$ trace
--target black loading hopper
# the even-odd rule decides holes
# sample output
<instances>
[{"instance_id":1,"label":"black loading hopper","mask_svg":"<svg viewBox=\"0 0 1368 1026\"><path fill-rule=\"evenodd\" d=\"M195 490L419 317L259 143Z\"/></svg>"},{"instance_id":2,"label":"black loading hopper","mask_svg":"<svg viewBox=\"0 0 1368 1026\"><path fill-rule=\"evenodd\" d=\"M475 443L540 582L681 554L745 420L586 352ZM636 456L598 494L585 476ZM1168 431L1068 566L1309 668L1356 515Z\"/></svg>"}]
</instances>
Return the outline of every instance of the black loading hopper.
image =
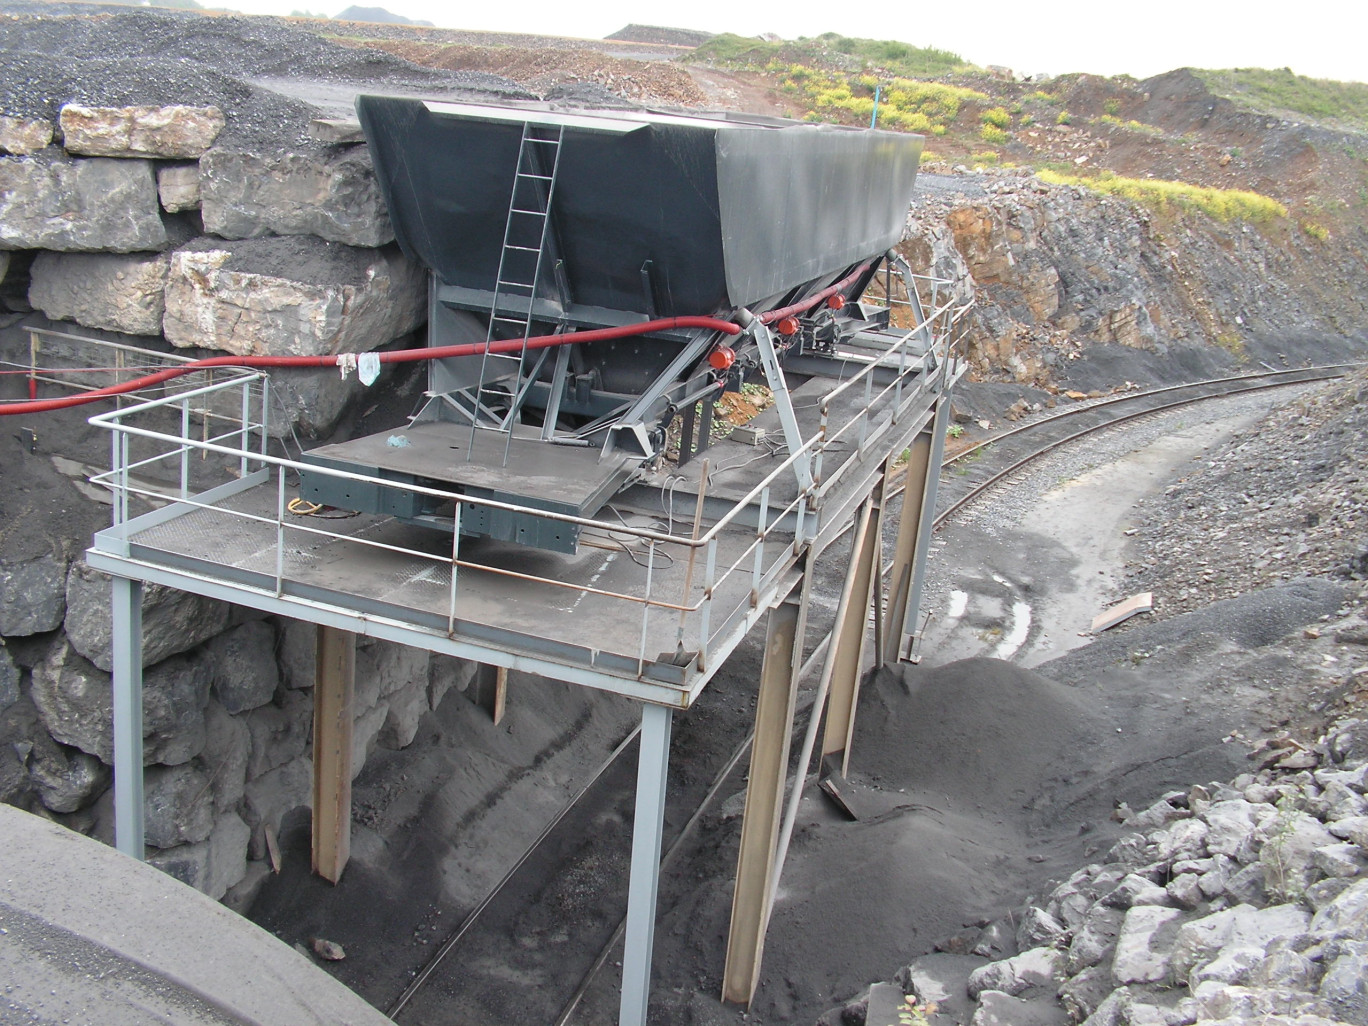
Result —
<instances>
[{"instance_id":1,"label":"black loading hopper","mask_svg":"<svg viewBox=\"0 0 1368 1026\"><path fill-rule=\"evenodd\" d=\"M564 111L546 105L490 106L362 95L357 108L400 246L431 271L429 346L461 344L694 315L729 317L741 306L760 313L809 294L900 241L921 155L921 137L752 117L631 111ZM394 449L387 434L324 447L304 456L306 462L577 516L593 516L650 455L675 411L714 391L719 380L704 359L715 337L704 329L675 329L632 338L569 345L569 361L517 359L498 381L478 354L431 361L428 403L408 431L408 445ZM355 488L306 471L300 492L317 501L451 529L451 513L400 487ZM574 552L579 530L535 515L471 506L461 532ZM452 409L482 410L502 397L509 411L506 441L453 421ZM546 215L534 238L517 237L514 210L533 205L528 183ZM512 251L529 254L538 272L508 270ZM501 258L504 277L533 283L531 299L498 281Z\"/></svg>"}]
</instances>

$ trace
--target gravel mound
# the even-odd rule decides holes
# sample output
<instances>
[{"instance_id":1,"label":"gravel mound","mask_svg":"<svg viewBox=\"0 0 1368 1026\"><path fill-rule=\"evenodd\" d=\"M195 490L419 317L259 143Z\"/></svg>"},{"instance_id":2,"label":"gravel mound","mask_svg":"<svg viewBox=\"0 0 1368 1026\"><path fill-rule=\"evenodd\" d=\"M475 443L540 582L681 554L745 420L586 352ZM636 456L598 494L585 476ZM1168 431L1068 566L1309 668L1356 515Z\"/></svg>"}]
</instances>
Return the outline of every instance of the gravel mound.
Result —
<instances>
[{"instance_id":1,"label":"gravel mound","mask_svg":"<svg viewBox=\"0 0 1368 1026\"><path fill-rule=\"evenodd\" d=\"M633 23L605 37L607 40L677 46L695 47L712 38L715 34L704 31L644 25L640 25Z\"/></svg>"},{"instance_id":2,"label":"gravel mound","mask_svg":"<svg viewBox=\"0 0 1368 1026\"><path fill-rule=\"evenodd\" d=\"M1131 589L1155 591L1157 616L1168 616L1296 577L1313 576L1343 580L1368 578L1368 403L1368 372L1359 371L1279 410L1224 451L1142 506L1147 525L1135 539L1138 556L1128 575Z\"/></svg>"},{"instance_id":3,"label":"gravel mound","mask_svg":"<svg viewBox=\"0 0 1368 1026\"><path fill-rule=\"evenodd\" d=\"M418 67L391 55L364 48L338 46L272 18L190 17L158 11L132 11L124 13L51 17L0 16L0 51L4 52L6 74L0 81L0 113L55 119L62 104L74 101L93 105L170 104L217 105L229 118L220 140L238 144L289 145L298 140L317 111L312 105L260 89L252 80L272 78L366 84L368 88L396 88L456 91L487 97L526 95L506 78L478 72L447 72Z\"/></svg>"}]
</instances>

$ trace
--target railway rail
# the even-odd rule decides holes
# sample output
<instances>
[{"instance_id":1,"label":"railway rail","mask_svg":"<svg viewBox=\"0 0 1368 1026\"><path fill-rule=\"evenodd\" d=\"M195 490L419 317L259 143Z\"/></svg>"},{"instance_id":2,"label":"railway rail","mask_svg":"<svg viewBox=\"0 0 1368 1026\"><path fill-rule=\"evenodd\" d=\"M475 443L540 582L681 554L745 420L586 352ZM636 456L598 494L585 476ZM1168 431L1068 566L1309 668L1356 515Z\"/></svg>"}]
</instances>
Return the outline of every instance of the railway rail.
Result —
<instances>
[{"instance_id":1,"label":"railway rail","mask_svg":"<svg viewBox=\"0 0 1368 1026\"><path fill-rule=\"evenodd\" d=\"M622 942L627 879L625 828L630 823L636 735L635 731L618 746L576 798L569 801L487 898L474 907L385 1012L401 1024L460 1023L465 1026L516 1020L568 1026L596 978ZM1354 363L1238 375L1131 393L1075 406L1005 431L947 458L943 463L937 528L1000 482L1042 456L1072 442L1135 419L1219 398L1322 381L1343 375ZM666 870L678 859L696 826L731 779L739 785L738 768L754 738L749 732L719 764L706 787L698 780L677 787L672 779L662 870ZM523 930L540 930L546 903L575 921L573 945L554 938L557 956L530 958ZM803 678L821 660L830 638L828 633L803 665ZM963 477L948 477L943 470L958 464L971 468ZM520 976L517 984L510 982L509 969Z\"/></svg>"}]
</instances>

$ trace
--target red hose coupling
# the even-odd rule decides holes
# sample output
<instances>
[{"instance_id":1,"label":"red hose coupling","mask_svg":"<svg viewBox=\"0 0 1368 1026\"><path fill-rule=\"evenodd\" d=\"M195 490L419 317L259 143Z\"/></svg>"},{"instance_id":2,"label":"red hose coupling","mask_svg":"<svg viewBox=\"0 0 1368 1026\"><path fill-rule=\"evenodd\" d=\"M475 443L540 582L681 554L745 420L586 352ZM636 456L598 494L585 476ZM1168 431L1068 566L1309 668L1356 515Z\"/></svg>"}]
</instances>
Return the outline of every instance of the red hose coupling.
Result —
<instances>
[{"instance_id":1,"label":"red hose coupling","mask_svg":"<svg viewBox=\"0 0 1368 1026\"><path fill-rule=\"evenodd\" d=\"M735 362L736 355L734 350L726 346L718 346L708 355L708 362L715 370L724 371L732 367Z\"/></svg>"},{"instance_id":2,"label":"red hose coupling","mask_svg":"<svg viewBox=\"0 0 1368 1026\"><path fill-rule=\"evenodd\" d=\"M790 337L798 333L799 329L799 323L796 317L790 316L786 316L778 321L776 325L776 329L779 334L786 337Z\"/></svg>"},{"instance_id":3,"label":"red hose coupling","mask_svg":"<svg viewBox=\"0 0 1368 1026\"><path fill-rule=\"evenodd\" d=\"M838 293L829 297L826 302L828 307L833 310L840 310L846 305L847 301L844 295Z\"/></svg>"}]
</instances>

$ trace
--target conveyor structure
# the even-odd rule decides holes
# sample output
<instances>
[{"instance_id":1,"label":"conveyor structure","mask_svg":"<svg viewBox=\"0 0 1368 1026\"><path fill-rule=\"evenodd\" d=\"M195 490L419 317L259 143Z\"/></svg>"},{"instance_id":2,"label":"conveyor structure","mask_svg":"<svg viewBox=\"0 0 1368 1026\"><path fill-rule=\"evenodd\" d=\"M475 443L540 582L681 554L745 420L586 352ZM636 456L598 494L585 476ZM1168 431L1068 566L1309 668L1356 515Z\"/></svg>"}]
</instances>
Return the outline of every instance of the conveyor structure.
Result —
<instances>
[{"instance_id":1,"label":"conveyor structure","mask_svg":"<svg viewBox=\"0 0 1368 1026\"><path fill-rule=\"evenodd\" d=\"M480 106L361 96L357 108L401 246L430 270L429 347L383 358L429 360L428 391L407 427L312 450L297 460L273 453L269 438L270 380L260 373L179 379L180 389L91 418L113 434L114 467L96 479L114 491L114 526L96 536L87 560L114 576L117 834L120 849L142 856L140 584L162 584L319 624L319 681L315 691L314 867L336 880L348 850L350 645L358 633L623 694L642 702L642 734L620 1022L645 1023L670 727L755 624L768 623L723 999L748 1003L755 990L776 875L787 761L813 559L855 525L846 585L822 669L826 755L847 756L872 612L875 662L906 658L913 637L951 387L962 370L953 348L962 306L944 283L916 275L897 255L921 151L919 137L728 115L556 110L546 105ZM774 404L729 437L712 437L714 401L753 382L768 389ZM884 498L905 484L891 565L882 558ZM332 521L290 513L294 496L358 514ZM229 464L221 480L203 483L205 454ZM139 498L157 507L134 516Z\"/></svg>"}]
</instances>

